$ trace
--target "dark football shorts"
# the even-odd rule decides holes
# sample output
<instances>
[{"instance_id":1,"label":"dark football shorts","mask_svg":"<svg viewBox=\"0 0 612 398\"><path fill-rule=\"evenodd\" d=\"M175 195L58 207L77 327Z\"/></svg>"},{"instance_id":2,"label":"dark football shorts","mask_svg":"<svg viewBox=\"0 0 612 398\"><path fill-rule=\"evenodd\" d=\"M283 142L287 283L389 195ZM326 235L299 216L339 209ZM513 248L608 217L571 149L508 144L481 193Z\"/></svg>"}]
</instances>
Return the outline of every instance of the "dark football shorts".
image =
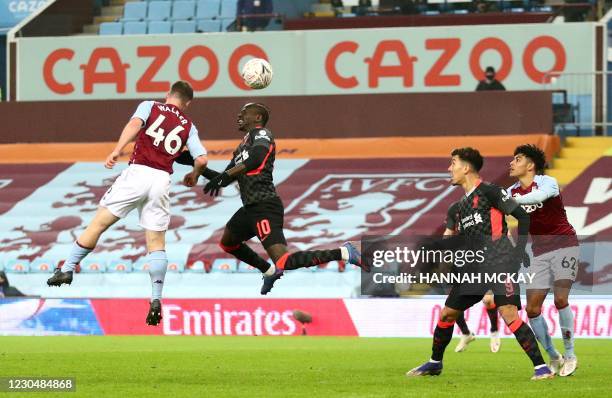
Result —
<instances>
[{"instance_id":1,"label":"dark football shorts","mask_svg":"<svg viewBox=\"0 0 612 398\"><path fill-rule=\"evenodd\" d=\"M236 239L243 242L257 236L265 249L275 244L287 244L283 231L284 219L284 207L281 199L277 197L257 203L241 207L230 219L226 226Z\"/></svg>"},{"instance_id":2,"label":"dark football shorts","mask_svg":"<svg viewBox=\"0 0 612 398\"><path fill-rule=\"evenodd\" d=\"M493 284L483 285L477 288L477 293L473 285L468 288L459 284L452 287L446 300L445 306L460 311L464 311L479 302L490 289L494 296L494 301L497 307L505 305L515 305L519 311L521 309L520 290L520 285L513 283L504 284L497 283Z\"/></svg>"}]
</instances>

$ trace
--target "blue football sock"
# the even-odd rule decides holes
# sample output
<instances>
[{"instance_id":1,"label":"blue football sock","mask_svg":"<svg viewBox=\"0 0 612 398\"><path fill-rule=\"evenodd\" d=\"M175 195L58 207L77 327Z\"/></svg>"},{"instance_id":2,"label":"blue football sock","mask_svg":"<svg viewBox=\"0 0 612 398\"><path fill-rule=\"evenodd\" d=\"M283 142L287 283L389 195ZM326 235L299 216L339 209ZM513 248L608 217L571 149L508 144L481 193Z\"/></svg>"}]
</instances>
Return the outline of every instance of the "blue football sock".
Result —
<instances>
[{"instance_id":1,"label":"blue football sock","mask_svg":"<svg viewBox=\"0 0 612 398\"><path fill-rule=\"evenodd\" d=\"M546 322L541 314L533 318L529 318L529 323L537 339L540 343L545 349L549 355L551 359L558 359L557 351L554 347L551 337L550 338L548 327Z\"/></svg>"},{"instance_id":2,"label":"blue football sock","mask_svg":"<svg viewBox=\"0 0 612 398\"><path fill-rule=\"evenodd\" d=\"M565 358L575 358L574 347L574 316L572 311L569 305L562 309L558 309L561 332L565 349Z\"/></svg>"},{"instance_id":3,"label":"blue football sock","mask_svg":"<svg viewBox=\"0 0 612 398\"><path fill-rule=\"evenodd\" d=\"M156 299L161 300L164 281L168 263L167 256L165 251L155 251L150 253L147 258L150 267L149 270L149 274L151 279L152 289L152 296L151 301Z\"/></svg>"},{"instance_id":4,"label":"blue football sock","mask_svg":"<svg viewBox=\"0 0 612 398\"><path fill-rule=\"evenodd\" d=\"M84 247L79 244L78 241L75 241L72 247L69 255L67 259L62 266L61 269L62 272L74 271L76 269L76 265L80 263L93 249Z\"/></svg>"}]
</instances>

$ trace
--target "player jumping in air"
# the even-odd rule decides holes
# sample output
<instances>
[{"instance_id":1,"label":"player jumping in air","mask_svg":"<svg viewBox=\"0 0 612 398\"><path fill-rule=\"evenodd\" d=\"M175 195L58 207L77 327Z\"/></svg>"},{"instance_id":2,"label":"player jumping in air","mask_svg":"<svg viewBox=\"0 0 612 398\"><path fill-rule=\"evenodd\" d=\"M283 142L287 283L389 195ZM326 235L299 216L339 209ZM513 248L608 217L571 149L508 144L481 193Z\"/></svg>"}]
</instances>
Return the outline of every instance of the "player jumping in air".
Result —
<instances>
[{"instance_id":1,"label":"player jumping in air","mask_svg":"<svg viewBox=\"0 0 612 398\"><path fill-rule=\"evenodd\" d=\"M509 195L498 186L480 181L479 172L483 164L483 159L478 151L472 148L461 148L453 151L450 165L448 169L451 174L451 183L462 187L466 193L458 203L457 212L463 240L474 248L483 251L484 263L478 268L491 276L518 272L521 261L528 262L525 251L529 228L529 216ZM521 306L519 284L509 281L505 283L484 283L453 286L448 296L433 336L432 356L428 362L409 371L406 376L440 375L443 368L442 362L444 352L452 337L454 323L460 313L481 300L489 289L493 291L495 303L502 317L533 364L535 369L533 380L552 378L553 374L544 362L533 331L520 318L518 312ZM515 248L507 236L507 227L503 214L510 214L518 220L519 240Z\"/></svg>"},{"instance_id":2,"label":"player jumping in air","mask_svg":"<svg viewBox=\"0 0 612 398\"><path fill-rule=\"evenodd\" d=\"M527 311L529 322L539 341L550 355L550 368L561 376L570 376L577 367L577 358L574 352L574 316L568 302L569 293L576 276L580 250L575 230L568 221L557 182L554 178L543 174L546 162L544 151L533 145L523 145L516 148L513 159L510 164L510 176L518 180L509 189L510 193L530 216L531 221L529 231L533 240L532 248L534 257L531 263L536 276L527 289ZM548 331L547 323L541 313L541 308L546 297L551 288L553 289L554 303L559 315L559 321L565 349L563 356L555 349Z\"/></svg>"},{"instance_id":3,"label":"player jumping in air","mask_svg":"<svg viewBox=\"0 0 612 398\"><path fill-rule=\"evenodd\" d=\"M237 181L243 206L231 218L226 225L220 245L223 250L240 260L256 268L264 274L264 279L260 294L265 295L273 288L275 281L282 277L284 271L313 266L332 261L345 261L362 267L360 252L356 246L348 242L337 249L289 252L283 231L284 215L283 204L276 191L273 181L273 173L276 147L273 135L266 127L269 119L269 111L265 105L257 103L249 103L242 108L237 118L238 128L245 135L234 152L232 160L222 173L207 169L202 174L210 180L204 188L204 193L217 196L221 188ZM245 242L255 236L258 237L274 264L270 264L251 249ZM192 159L186 154L179 162L189 164Z\"/></svg>"},{"instance_id":4,"label":"player jumping in air","mask_svg":"<svg viewBox=\"0 0 612 398\"><path fill-rule=\"evenodd\" d=\"M179 81L172 85L164 103L149 101L142 102L124 129L114 149L105 161L105 167L109 169L113 168L126 145L136 139L129 167L123 171L102 198L97 213L81 236L77 238L65 263L46 283L50 286L59 286L72 283L74 269L95 247L101 235L111 226L137 207L140 217L140 226L145 229L145 233L152 290L152 296L146 322L150 325L157 325L161 319L161 296L168 262L165 250L165 233L170 223L169 193L173 163L185 145L194 159L192 172L188 173L183 180L184 185L194 187L207 162L206 151L200 141L196 127L188 117L183 113L193 100L193 89L187 82Z\"/></svg>"},{"instance_id":5,"label":"player jumping in air","mask_svg":"<svg viewBox=\"0 0 612 398\"><path fill-rule=\"evenodd\" d=\"M491 292L487 292L483 299L491 325L490 330L491 335L490 340L490 348L491 352L495 353L499 351L501 345L501 341L498 330L498 312ZM464 316L464 312L461 312L456 319L456 324L462 332L460 340L455 349L455 352L461 352L465 351L470 343L475 340L475 336L469 329ZM461 233L458 221L458 210L459 202L454 202L448 209L446 221L446 227L443 236L453 236Z\"/></svg>"}]
</instances>

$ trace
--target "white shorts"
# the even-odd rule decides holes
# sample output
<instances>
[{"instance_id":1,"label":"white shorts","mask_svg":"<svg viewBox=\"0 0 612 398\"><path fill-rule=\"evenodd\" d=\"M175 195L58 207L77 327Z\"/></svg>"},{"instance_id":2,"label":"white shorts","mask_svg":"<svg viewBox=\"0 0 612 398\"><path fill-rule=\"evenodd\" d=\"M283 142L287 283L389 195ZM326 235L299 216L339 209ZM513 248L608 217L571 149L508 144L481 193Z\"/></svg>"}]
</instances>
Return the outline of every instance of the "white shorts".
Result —
<instances>
[{"instance_id":1,"label":"white shorts","mask_svg":"<svg viewBox=\"0 0 612 398\"><path fill-rule=\"evenodd\" d=\"M158 231L167 231L170 221L170 207L169 192L171 181L170 176L167 172L142 165L132 164L122 172L101 199L100 206L108 209L111 213L120 218L126 217L134 208L138 208L140 219L139 225L147 230Z\"/></svg>"},{"instance_id":2,"label":"white shorts","mask_svg":"<svg viewBox=\"0 0 612 398\"><path fill-rule=\"evenodd\" d=\"M535 272L535 276L533 282L527 285L527 289L551 289L554 281L565 279L575 281L578 270L580 249L578 245L559 249L534 257L531 263L531 267L527 269L527 272Z\"/></svg>"}]
</instances>

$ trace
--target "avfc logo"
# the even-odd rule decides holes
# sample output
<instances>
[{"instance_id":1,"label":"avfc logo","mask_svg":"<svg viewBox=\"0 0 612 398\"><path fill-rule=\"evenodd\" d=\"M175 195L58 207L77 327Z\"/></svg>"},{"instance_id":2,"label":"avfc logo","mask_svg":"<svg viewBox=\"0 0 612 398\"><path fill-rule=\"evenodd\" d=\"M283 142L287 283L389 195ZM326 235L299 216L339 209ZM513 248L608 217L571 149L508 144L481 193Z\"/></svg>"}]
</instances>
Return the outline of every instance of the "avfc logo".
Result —
<instances>
[{"instance_id":1,"label":"avfc logo","mask_svg":"<svg viewBox=\"0 0 612 398\"><path fill-rule=\"evenodd\" d=\"M448 185L448 178L447 174L429 173L406 173L393 175L385 174L327 174L308 188L302 195L295 199L287 206L285 214L285 234L288 240L302 251L318 246L337 244L366 235L378 235L401 234L411 230L418 234L418 227L428 231L439 226L439 218L423 217L451 192L455 188Z\"/></svg>"}]
</instances>

